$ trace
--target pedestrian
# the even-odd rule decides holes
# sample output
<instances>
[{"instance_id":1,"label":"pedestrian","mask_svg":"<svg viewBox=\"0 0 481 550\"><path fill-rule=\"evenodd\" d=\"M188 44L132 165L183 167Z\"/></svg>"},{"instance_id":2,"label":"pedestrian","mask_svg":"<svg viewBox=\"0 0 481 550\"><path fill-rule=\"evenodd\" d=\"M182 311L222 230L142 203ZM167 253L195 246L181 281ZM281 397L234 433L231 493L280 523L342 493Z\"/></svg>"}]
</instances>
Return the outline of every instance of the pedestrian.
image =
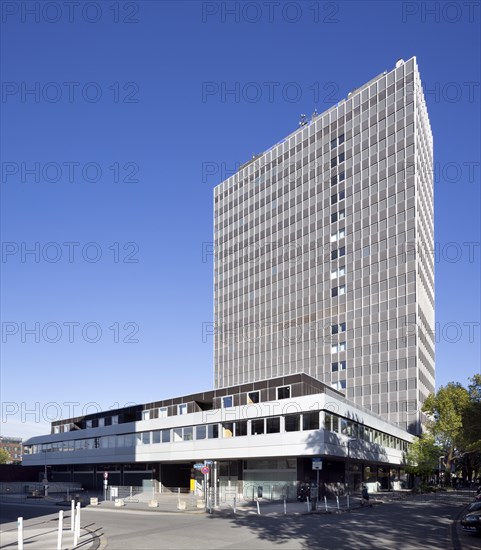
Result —
<instances>
[{"instance_id":1,"label":"pedestrian","mask_svg":"<svg viewBox=\"0 0 481 550\"><path fill-rule=\"evenodd\" d=\"M372 506L369 501L369 494L367 486L364 484L363 483L362 490L362 498L363 500L361 502L362 506L366 505Z\"/></svg>"}]
</instances>

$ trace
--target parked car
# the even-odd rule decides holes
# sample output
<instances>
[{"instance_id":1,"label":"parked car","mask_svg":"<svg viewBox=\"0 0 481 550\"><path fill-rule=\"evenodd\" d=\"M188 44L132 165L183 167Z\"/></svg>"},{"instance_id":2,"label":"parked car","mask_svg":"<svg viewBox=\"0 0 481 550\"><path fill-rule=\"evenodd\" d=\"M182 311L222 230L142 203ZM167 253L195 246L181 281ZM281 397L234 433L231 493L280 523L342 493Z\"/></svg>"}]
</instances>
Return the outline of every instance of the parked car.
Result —
<instances>
[{"instance_id":1,"label":"parked car","mask_svg":"<svg viewBox=\"0 0 481 550\"><path fill-rule=\"evenodd\" d=\"M477 510L477 511L469 513L462 518L461 523L464 530L471 532L481 533L481 510Z\"/></svg>"},{"instance_id":2,"label":"parked car","mask_svg":"<svg viewBox=\"0 0 481 550\"><path fill-rule=\"evenodd\" d=\"M471 513L476 511L481 510L481 502L477 501L475 501L469 505L466 511L467 513Z\"/></svg>"}]
</instances>

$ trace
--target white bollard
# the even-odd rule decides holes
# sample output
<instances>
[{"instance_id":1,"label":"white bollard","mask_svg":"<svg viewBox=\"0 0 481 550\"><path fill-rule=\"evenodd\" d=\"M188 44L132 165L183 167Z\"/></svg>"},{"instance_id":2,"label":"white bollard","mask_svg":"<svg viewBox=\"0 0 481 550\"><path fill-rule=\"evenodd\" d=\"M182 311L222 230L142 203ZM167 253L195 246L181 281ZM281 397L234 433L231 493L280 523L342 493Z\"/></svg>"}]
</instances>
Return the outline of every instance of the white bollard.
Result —
<instances>
[{"instance_id":1,"label":"white bollard","mask_svg":"<svg viewBox=\"0 0 481 550\"><path fill-rule=\"evenodd\" d=\"M286 498L285 496L283 500L284 506L284 515L288 514L287 513Z\"/></svg>"},{"instance_id":2,"label":"white bollard","mask_svg":"<svg viewBox=\"0 0 481 550\"><path fill-rule=\"evenodd\" d=\"M311 505L309 497L306 498L307 507L307 511L310 512L311 512Z\"/></svg>"},{"instance_id":3,"label":"white bollard","mask_svg":"<svg viewBox=\"0 0 481 550\"><path fill-rule=\"evenodd\" d=\"M80 520L81 522L80 513L80 503L77 503L76 508L75 522L74 537L74 547L77 546L80 536Z\"/></svg>"},{"instance_id":4,"label":"white bollard","mask_svg":"<svg viewBox=\"0 0 481 550\"><path fill-rule=\"evenodd\" d=\"M81 519L81 505L79 501L76 506L77 510L77 534L78 540L80 537Z\"/></svg>"},{"instance_id":5,"label":"white bollard","mask_svg":"<svg viewBox=\"0 0 481 550\"><path fill-rule=\"evenodd\" d=\"M233 501L233 511L235 515L236 513L236 496L234 496Z\"/></svg>"},{"instance_id":6,"label":"white bollard","mask_svg":"<svg viewBox=\"0 0 481 550\"><path fill-rule=\"evenodd\" d=\"M71 532L75 531L74 530L75 520L75 502L72 498L71 503Z\"/></svg>"},{"instance_id":7,"label":"white bollard","mask_svg":"<svg viewBox=\"0 0 481 550\"><path fill-rule=\"evenodd\" d=\"M18 517L18 524L17 522L18 528L18 550L23 550L24 546L23 545L23 517Z\"/></svg>"},{"instance_id":8,"label":"white bollard","mask_svg":"<svg viewBox=\"0 0 481 550\"><path fill-rule=\"evenodd\" d=\"M260 514L260 506L258 498L257 500L257 512L259 516Z\"/></svg>"},{"instance_id":9,"label":"white bollard","mask_svg":"<svg viewBox=\"0 0 481 550\"><path fill-rule=\"evenodd\" d=\"M340 511L339 498L340 497L336 496L337 506L338 511Z\"/></svg>"},{"instance_id":10,"label":"white bollard","mask_svg":"<svg viewBox=\"0 0 481 550\"><path fill-rule=\"evenodd\" d=\"M325 507L326 512L328 512L328 510L327 497L325 496L324 495Z\"/></svg>"},{"instance_id":11,"label":"white bollard","mask_svg":"<svg viewBox=\"0 0 481 550\"><path fill-rule=\"evenodd\" d=\"M350 497L348 493L347 498L347 508L349 511L350 507Z\"/></svg>"},{"instance_id":12,"label":"white bollard","mask_svg":"<svg viewBox=\"0 0 481 550\"><path fill-rule=\"evenodd\" d=\"M57 550L62 550L62 544L63 524L63 517L64 513L63 510L60 510L59 513L58 533L57 544Z\"/></svg>"}]
</instances>

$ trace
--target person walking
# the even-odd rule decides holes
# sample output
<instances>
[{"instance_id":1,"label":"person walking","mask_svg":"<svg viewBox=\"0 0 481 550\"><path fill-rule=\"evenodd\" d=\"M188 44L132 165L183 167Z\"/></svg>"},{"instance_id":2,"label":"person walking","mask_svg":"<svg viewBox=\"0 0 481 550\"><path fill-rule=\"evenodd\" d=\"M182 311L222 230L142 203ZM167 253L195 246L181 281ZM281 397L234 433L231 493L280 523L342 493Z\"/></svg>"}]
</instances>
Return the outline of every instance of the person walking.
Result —
<instances>
[{"instance_id":1,"label":"person walking","mask_svg":"<svg viewBox=\"0 0 481 550\"><path fill-rule=\"evenodd\" d=\"M372 506L372 505L369 501L369 494L368 490L367 485L363 484L362 489L362 499L361 504L362 506L369 505L371 508Z\"/></svg>"}]
</instances>

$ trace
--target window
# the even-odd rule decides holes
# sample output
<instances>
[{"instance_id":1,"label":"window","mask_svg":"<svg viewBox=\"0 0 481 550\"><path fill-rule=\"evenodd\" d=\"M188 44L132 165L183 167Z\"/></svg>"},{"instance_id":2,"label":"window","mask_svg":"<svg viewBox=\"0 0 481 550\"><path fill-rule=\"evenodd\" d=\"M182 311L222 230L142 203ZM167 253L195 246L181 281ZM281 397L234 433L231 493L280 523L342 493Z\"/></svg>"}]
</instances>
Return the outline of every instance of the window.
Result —
<instances>
[{"instance_id":1,"label":"window","mask_svg":"<svg viewBox=\"0 0 481 550\"><path fill-rule=\"evenodd\" d=\"M114 425L118 424L119 420L119 419L118 415L115 415L111 417L111 421L112 425Z\"/></svg>"},{"instance_id":2,"label":"window","mask_svg":"<svg viewBox=\"0 0 481 550\"><path fill-rule=\"evenodd\" d=\"M200 425L202 426L196 426L196 438L197 440L201 440L206 439L206 426L204 425Z\"/></svg>"},{"instance_id":3,"label":"window","mask_svg":"<svg viewBox=\"0 0 481 550\"><path fill-rule=\"evenodd\" d=\"M184 430L184 441L189 441L193 440L193 427L191 426L189 427L185 427Z\"/></svg>"},{"instance_id":4,"label":"window","mask_svg":"<svg viewBox=\"0 0 481 550\"><path fill-rule=\"evenodd\" d=\"M341 220L345 218L345 211L344 209L337 212L332 213L331 216L331 223L334 223Z\"/></svg>"},{"instance_id":5,"label":"window","mask_svg":"<svg viewBox=\"0 0 481 550\"><path fill-rule=\"evenodd\" d=\"M54 426L54 434L56 434L60 433L60 426Z\"/></svg>"},{"instance_id":6,"label":"window","mask_svg":"<svg viewBox=\"0 0 481 550\"><path fill-rule=\"evenodd\" d=\"M264 419L253 419L251 422L251 434L254 435L260 435L264 434Z\"/></svg>"},{"instance_id":7,"label":"window","mask_svg":"<svg viewBox=\"0 0 481 550\"><path fill-rule=\"evenodd\" d=\"M345 275L345 266L342 266L332 271L331 272L331 280Z\"/></svg>"},{"instance_id":8,"label":"window","mask_svg":"<svg viewBox=\"0 0 481 550\"><path fill-rule=\"evenodd\" d=\"M280 417L274 417L272 418L267 418L266 421L266 433L279 433L280 431Z\"/></svg>"},{"instance_id":9,"label":"window","mask_svg":"<svg viewBox=\"0 0 481 550\"><path fill-rule=\"evenodd\" d=\"M346 368L346 362L344 359L343 361L333 362L331 365L331 371L334 372L335 372L347 369Z\"/></svg>"},{"instance_id":10,"label":"window","mask_svg":"<svg viewBox=\"0 0 481 550\"><path fill-rule=\"evenodd\" d=\"M343 323L331 325L331 334L336 334L347 331L346 330L346 323L345 322Z\"/></svg>"},{"instance_id":11,"label":"window","mask_svg":"<svg viewBox=\"0 0 481 550\"><path fill-rule=\"evenodd\" d=\"M331 291L331 296L334 297L342 295L346 294L345 293L345 285L340 285L342 286L332 288Z\"/></svg>"},{"instance_id":12,"label":"window","mask_svg":"<svg viewBox=\"0 0 481 550\"><path fill-rule=\"evenodd\" d=\"M343 134L338 137L338 145L340 145L345 142L343 141L345 140L344 137L345 137L344 134Z\"/></svg>"},{"instance_id":13,"label":"window","mask_svg":"<svg viewBox=\"0 0 481 550\"><path fill-rule=\"evenodd\" d=\"M339 182L341 182L345 180L345 172L340 172L338 178Z\"/></svg>"},{"instance_id":14,"label":"window","mask_svg":"<svg viewBox=\"0 0 481 550\"><path fill-rule=\"evenodd\" d=\"M150 440L151 434L150 432L143 432L142 435L142 444L147 445L145 444L150 444Z\"/></svg>"},{"instance_id":15,"label":"window","mask_svg":"<svg viewBox=\"0 0 481 550\"><path fill-rule=\"evenodd\" d=\"M299 431L300 429L300 414L289 414L284 417L285 419L285 431L288 432Z\"/></svg>"},{"instance_id":16,"label":"window","mask_svg":"<svg viewBox=\"0 0 481 550\"><path fill-rule=\"evenodd\" d=\"M235 436L237 437L242 436L246 436L247 434L247 420L242 420L244 421L239 421L235 422Z\"/></svg>"},{"instance_id":17,"label":"window","mask_svg":"<svg viewBox=\"0 0 481 550\"><path fill-rule=\"evenodd\" d=\"M341 343L331 345L331 353L335 353L345 351L346 349L346 342L339 342Z\"/></svg>"},{"instance_id":18,"label":"window","mask_svg":"<svg viewBox=\"0 0 481 550\"><path fill-rule=\"evenodd\" d=\"M345 237L345 228L343 228L338 231L334 233L331 234L331 242L334 242L341 239Z\"/></svg>"},{"instance_id":19,"label":"window","mask_svg":"<svg viewBox=\"0 0 481 550\"><path fill-rule=\"evenodd\" d=\"M333 186L337 184L337 176L335 175L331 177L331 186Z\"/></svg>"},{"instance_id":20,"label":"window","mask_svg":"<svg viewBox=\"0 0 481 550\"><path fill-rule=\"evenodd\" d=\"M93 422L92 424L92 420L86 420L86 428L89 429L87 428L92 428Z\"/></svg>"},{"instance_id":21,"label":"window","mask_svg":"<svg viewBox=\"0 0 481 550\"><path fill-rule=\"evenodd\" d=\"M105 426L105 419L103 418L99 418L98 421L98 427L101 427Z\"/></svg>"},{"instance_id":22,"label":"window","mask_svg":"<svg viewBox=\"0 0 481 550\"><path fill-rule=\"evenodd\" d=\"M331 168L334 168L337 164L337 158L335 157L331 159Z\"/></svg>"},{"instance_id":23,"label":"window","mask_svg":"<svg viewBox=\"0 0 481 550\"><path fill-rule=\"evenodd\" d=\"M277 390L277 399L286 399L290 398L290 390L291 390L290 386L284 386L282 387L278 387Z\"/></svg>"},{"instance_id":24,"label":"window","mask_svg":"<svg viewBox=\"0 0 481 550\"><path fill-rule=\"evenodd\" d=\"M362 256L365 257L369 256L370 252L370 248L371 247L367 246L362 249Z\"/></svg>"},{"instance_id":25,"label":"window","mask_svg":"<svg viewBox=\"0 0 481 550\"><path fill-rule=\"evenodd\" d=\"M344 390L346 387L346 382L345 380L341 380L337 382L336 382L330 385L335 389L339 391L342 390Z\"/></svg>"},{"instance_id":26,"label":"window","mask_svg":"<svg viewBox=\"0 0 481 550\"><path fill-rule=\"evenodd\" d=\"M345 191L343 190L338 193L331 196L331 205L336 204L337 202L345 199Z\"/></svg>"},{"instance_id":27,"label":"window","mask_svg":"<svg viewBox=\"0 0 481 550\"><path fill-rule=\"evenodd\" d=\"M331 140L331 149L333 149L337 146L338 140L336 137L335 139Z\"/></svg>"},{"instance_id":28,"label":"window","mask_svg":"<svg viewBox=\"0 0 481 550\"><path fill-rule=\"evenodd\" d=\"M247 396L247 402L250 403L259 403L260 401L260 392L258 391L252 391L254 392L249 392Z\"/></svg>"},{"instance_id":29,"label":"window","mask_svg":"<svg viewBox=\"0 0 481 550\"><path fill-rule=\"evenodd\" d=\"M218 426L217 424L210 424L212 425L208 425L207 436L208 434L208 439L215 439L219 437L219 433Z\"/></svg>"},{"instance_id":30,"label":"window","mask_svg":"<svg viewBox=\"0 0 481 550\"><path fill-rule=\"evenodd\" d=\"M174 429L173 430L173 440L174 442L178 442L183 441L183 428L176 428Z\"/></svg>"},{"instance_id":31,"label":"window","mask_svg":"<svg viewBox=\"0 0 481 550\"><path fill-rule=\"evenodd\" d=\"M187 414L187 404L179 404L177 407L177 409L178 415L182 415Z\"/></svg>"},{"instance_id":32,"label":"window","mask_svg":"<svg viewBox=\"0 0 481 550\"><path fill-rule=\"evenodd\" d=\"M234 433L234 426L233 422L227 422L222 424L223 431L222 432L222 437L225 438L229 438L233 437Z\"/></svg>"},{"instance_id":33,"label":"window","mask_svg":"<svg viewBox=\"0 0 481 550\"><path fill-rule=\"evenodd\" d=\"M143 411L142 412L142 420L149 420L150 418L150 412L149 410L145 410Z\"/></svg>"},{"instance_id":34,"label":"window","mask_svg":"<svg viewBox=\"0 0 481 550\"><path fill-rule=\"evenodd\" d=\"M312 430L319 429L319 413L320 412L317 411L313 412L303 413L303 417L302 422L303 426L303 430Z\"/></svg>"},{"instance_id":35,"label":"window","mask_svg":"<svg viewBox=\"0 0 481 550\"><path fill-rule=\"evenodd\" d=\"M226 396L222 397L222 408L228 408L233 407L233 396Z\"/></svg>"},{"instance_id":36,"label":"window","mask_svg":"<svg viewBox=\"0 0 481 550\"><path fill-rule=\"evenodd\" d=\"M164 418L168 416L168 408L166 407L160 407L158 411L158 417L160 418Z\"/></svg>"},{"instance_id":37,"label":"window","mask_svg":"<svg viewBox=\"0 0 481 550\"><path fill-rule=\"evenodd\" d=\"M339 165L340 163L344 162L345 158L345 154L343 153L341 153L338 157L338 161Z\"/></svg>"},{"instance_id":38,"label":"window","mask_svg":"<svg viewBox=\"0 0 481 550\"><path fill-rule=\"evenodd\" d=\"M156 430L152 432L152 442L153 444L157 444L161 443L161 435L160 430Z\"/></svg>"}]
</instances>

